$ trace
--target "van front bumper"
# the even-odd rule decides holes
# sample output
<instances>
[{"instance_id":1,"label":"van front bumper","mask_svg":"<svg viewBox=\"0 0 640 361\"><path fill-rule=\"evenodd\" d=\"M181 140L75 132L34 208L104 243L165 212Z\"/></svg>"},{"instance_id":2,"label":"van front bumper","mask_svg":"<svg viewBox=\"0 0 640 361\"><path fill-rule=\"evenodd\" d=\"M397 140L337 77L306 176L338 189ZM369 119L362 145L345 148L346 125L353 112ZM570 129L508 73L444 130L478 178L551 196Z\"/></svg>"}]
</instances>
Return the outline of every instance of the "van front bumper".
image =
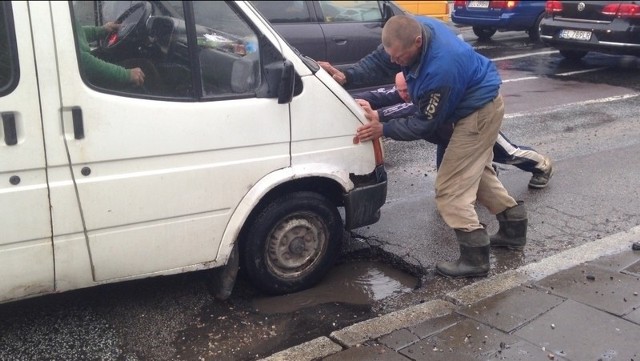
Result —
<instances>
[{"instance_id":1,"label":"van front bumper","mask_svg":"<svg viewBox=\"0 0 640 361\"><path fill-rule=\"evenodd\" d=\"M346 231L376 223L380 218L380 209L386 201L387 191L387 174L383 165L376 167L375 171L366 176L351 176L356 187L344 195L345 215L345 225Z\"/></svg>"}]
</instances>

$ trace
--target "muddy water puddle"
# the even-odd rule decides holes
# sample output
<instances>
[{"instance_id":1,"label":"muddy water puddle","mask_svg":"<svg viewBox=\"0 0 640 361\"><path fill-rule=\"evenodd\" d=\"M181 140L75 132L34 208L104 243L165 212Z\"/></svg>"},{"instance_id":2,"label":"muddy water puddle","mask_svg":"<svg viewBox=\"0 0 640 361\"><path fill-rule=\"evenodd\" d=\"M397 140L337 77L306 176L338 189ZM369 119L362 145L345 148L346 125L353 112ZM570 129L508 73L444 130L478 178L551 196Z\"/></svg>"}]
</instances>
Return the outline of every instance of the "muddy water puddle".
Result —
<instances>
[{"instance_id":1,"label":"muddy water puddle","mask_svg":"<svg viewBox=\"0 0 640 361\"><path fill-rule=\"evenodd\" d=\"M293 294L274 297L258 298L253 301L253 306L259 313L268 314L293 312L308 307L328 303L344 303L362 305L368 305L386 298L409 292L418 287L419 283L418 279L381 262L371 261L355 261L339 265L334 267L321 283L313 288Z\"/></svg>"}]
</instances>

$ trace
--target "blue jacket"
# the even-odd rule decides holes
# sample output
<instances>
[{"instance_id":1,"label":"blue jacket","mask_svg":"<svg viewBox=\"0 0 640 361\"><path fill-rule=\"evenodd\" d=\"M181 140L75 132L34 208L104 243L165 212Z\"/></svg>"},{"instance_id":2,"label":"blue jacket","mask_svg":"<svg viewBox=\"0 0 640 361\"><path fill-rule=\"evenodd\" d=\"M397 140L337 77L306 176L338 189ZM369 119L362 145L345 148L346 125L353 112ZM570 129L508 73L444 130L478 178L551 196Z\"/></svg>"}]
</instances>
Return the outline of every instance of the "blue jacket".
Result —
<instances>
[{"instance_id":1,"label":"blue jacket","mask_svg":"<svg viewBox=\"0 0 640 361\"><path fill-rule=\"evenodd\" d=\"M390 58L381 46L351 67L343 70L349 84L366 85L368 81L394 74L401 69L404 73L411 99L419 109L413 116L391 120L383 125L383 135L398 140L433 139L435 133L441 138L448 139L453 131L453 124L481 108L494 99L499 93L501 80L495 65L487 58L479 54L469 45L460 39L444 24L438 20L425 17L415 17L423 26L422 34L423 42L422 53L416 62L409 67L400 67L396 64L391 63Z\"/></svg>"}]
</instances>

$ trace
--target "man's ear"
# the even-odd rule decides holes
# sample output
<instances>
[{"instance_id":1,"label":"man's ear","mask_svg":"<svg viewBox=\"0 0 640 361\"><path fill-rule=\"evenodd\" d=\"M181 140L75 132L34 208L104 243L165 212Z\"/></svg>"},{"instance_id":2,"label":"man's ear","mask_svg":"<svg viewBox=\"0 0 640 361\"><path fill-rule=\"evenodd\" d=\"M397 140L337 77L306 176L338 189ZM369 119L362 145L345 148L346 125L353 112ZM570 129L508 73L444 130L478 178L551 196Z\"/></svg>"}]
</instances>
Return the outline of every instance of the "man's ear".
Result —
<instances>
[{"instance_id":1,"label":"man's ear","mask_svg":"<svg viewBox=\"0 0 640 361\"><path fill-rule=\"evenodd\" d=\"M422 36L420 35L416 37L414 43L416 46L421 47L422 45Z\"/></svg>"}]
</instances>

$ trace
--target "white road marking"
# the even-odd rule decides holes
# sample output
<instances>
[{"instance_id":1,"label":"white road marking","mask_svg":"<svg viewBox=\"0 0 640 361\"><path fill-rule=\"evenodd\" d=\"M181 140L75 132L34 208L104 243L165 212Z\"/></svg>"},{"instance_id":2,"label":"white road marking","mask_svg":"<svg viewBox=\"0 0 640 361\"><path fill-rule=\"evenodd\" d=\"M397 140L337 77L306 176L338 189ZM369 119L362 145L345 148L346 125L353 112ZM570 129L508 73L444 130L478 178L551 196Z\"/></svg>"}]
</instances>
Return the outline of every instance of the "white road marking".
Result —
<instances>
[{"instance_id":1,"label":"white road marking","mask_svg":"<svg viewBox=\"0 0 640 361\"><path fill-rule=\"evenodd\" d=\"M593 72L609 68L607 67L600 67L598 68L597 68L582 70L564 73L562 73L554 74L557 76L566 76L578 74Z\"/></svg>"},{"instance_id":2,"label":"white road marking","mask_svg":"<svg viewBox=\"0 0 640 361\"><path fill-rule=\"evenodd\" d=\"M530 53L515 55L496 58L491 59L493 62L498 61L514 59L528 57L540 55L545 55L557 53L559 52L556 50L552 50L550 51L543 51L534 53Z\"/></svg>"},{"instance_id":3,"label":"white road marking","mask_svg":"<svg viewBox=\"0 0 640 361\"><path fill-rule=\"evenodd\" d=\"M561 108L586 105L599 103L603 103L621 100L623 100L640 96L640 93L631 93L628 94L588 100L571 103L562 104L541 109L537 109L532 111L527 111L505 114L504 119L508 119L523 116L528 116L532 114L540 114L549 113L557 110Z\"/></svg>"}]
</instances>

